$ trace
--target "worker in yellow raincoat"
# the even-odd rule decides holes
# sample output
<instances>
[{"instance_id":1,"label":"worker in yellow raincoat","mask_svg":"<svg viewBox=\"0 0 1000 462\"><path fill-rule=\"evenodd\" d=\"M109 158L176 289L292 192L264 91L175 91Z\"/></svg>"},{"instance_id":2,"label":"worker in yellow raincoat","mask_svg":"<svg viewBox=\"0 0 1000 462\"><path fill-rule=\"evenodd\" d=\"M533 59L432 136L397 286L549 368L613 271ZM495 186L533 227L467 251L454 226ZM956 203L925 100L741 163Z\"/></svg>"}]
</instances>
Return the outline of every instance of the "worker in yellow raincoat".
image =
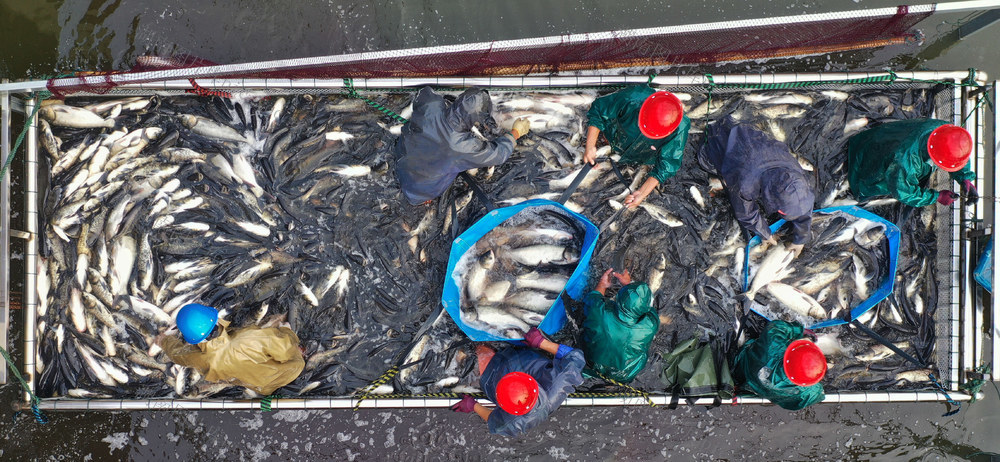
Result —
<instances>
[{"instance_id":1,"label":"worker in yellow raincoat","mask_svg":"<svg viewBox=\"0 0 1000 462\"><path fill-rule=\"evenodd\" d=\"M297 336L288 326L264 327L252 326L228 331L228 321L218 319L218 312L213 308L198 304L189 304L180 309L177 316L177 326L184 340L174 336L159 336L158 342L170 358L177 364L198 370L208 382L228 382L251 389L260 394L267 395L295 380L303 370L305 364Z\"/></svg>"}]
</instances>

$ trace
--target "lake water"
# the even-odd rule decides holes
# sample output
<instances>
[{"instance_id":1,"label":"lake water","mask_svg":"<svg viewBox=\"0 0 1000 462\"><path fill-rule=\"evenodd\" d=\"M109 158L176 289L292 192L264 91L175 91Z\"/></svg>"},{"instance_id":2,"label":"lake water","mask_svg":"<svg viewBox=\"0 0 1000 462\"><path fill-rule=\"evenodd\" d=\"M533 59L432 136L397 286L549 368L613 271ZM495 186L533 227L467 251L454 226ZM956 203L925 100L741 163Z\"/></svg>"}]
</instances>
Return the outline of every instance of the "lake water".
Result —
<instances>
[{"instance_id":1,"label":"lake water","mask_svg":"<svg viewBox=\"0 0 1000 462\"><path fill-rule=\"evenodd\" d=\"M820 405L793 413L772 406L662 409L634 408L564 408L534 432L517 439L492 438L477 417L440 410L151 413L49 413L50 424L38 425L23 416L14 420L11 410L0 411L0 456L5 460L159 460L168 459L221 460L510 460L588 460L713 459L988 460L991 452L1000 452L1000 402L996 389L987 384L985 399L948 418L943 404ZM226 63L572 33L893 6L896 2L859 0L811 1L771 0L666 3L636 0L605 2L510 0L490 3L443 1L375 2L307 1L296 2L169 0L161 2L0 0L0 78L20 79L76 70L126 69L143 53L184 53ZM925 46L725 66L729 72L876 70L894 64L896 70L961 70L974 67L1000 77L996 40L1000 39L1000 25L995 25L949 48L938 40L967 14L934 16L919 25L928 38ZM20 398L16 385L0 386L0 401L11 403ZM719 72L717 68L685 68L675 72Z\"/></svg>"}]
</instances>

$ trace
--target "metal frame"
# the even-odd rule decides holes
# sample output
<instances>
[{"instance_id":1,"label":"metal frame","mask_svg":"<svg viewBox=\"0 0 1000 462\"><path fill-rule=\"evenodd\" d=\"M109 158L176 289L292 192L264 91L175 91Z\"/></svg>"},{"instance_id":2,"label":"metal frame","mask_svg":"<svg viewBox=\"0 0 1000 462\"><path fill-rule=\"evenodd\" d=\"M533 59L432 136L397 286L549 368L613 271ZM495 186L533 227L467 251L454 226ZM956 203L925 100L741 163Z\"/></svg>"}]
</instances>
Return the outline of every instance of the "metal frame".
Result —
<instances>
[{"instance_id":1,"label":"metal frame","mask_svg":"<svg viewBox=\"0 0 1000 462\"><path fill-rule=\"evenodd\" d=\"M10 187L9 176L5 176L0 184L0 347L8 349L9 311L9 231L10 227L9 218L9 199ZM10 151L10 128L11 120L10 93L3 90L0 94L0 166L5 162ZM3 367L0 371L0 384L7 383L7 368Z\"/></svg>"},{"instance_id":2,"label":"metal frame","mask_svg":"<svg viewBox=\"0 0 1000 462\"><path fill-rule=\"evenodd\" d=\"M990 224L994 241L997 237L996 228L1000 223L1000 203L997 198L1000 198L1000 185L998 181L1000 177L1000 149L1000 118L998 114L1000 110L997 106L1000 91L997 87L998 81L993 80L992 99L994 106L992 115L993 123L992 155L990 159L993 165L992 190L991 206L992 210ZM991 301L992 322L991 327L991 341L992 345L991 362L994 368L1000 368L1000 313L998 309L1000 305L1000 271L996 271L997 254L1000 249L993 249L993 275ZM1000 373L994 370L991 379L996 380Z\"/></svg>"},{"instance_id":3,"label":"metal frame","mask_svg":"<svg viewBox=\"0 0 1000 462\"><path fill-rule=\"evenodd\" d=\"M969 292L957 289L969 287L971 271L958 271L962 266L960 252L968 252L968 244L960 230L963 217L956 207L950 234L952 239L949 281L952 287L951 296L949 353L952 359L945 383L953 400L962 401L972 399L969 394L957 391L961 373L978 358L981 339L972 335L969 323L973 308L964 301ZM647 77L611 76L597 76L490 78L363 79L355 82L356 88L411 88L425 85L502 87L521 86L532 88L583 86L647 82ZM54 398L41 400L40 408L48 410L213 410L260 409L261 400L109 399L79 399ZM439 398L380 398L373 396L360 402L355 398L318 398L274 399L270 405L272 409L322 409L373 408L439 408L452 404L454 400ZM36 125L33 120L29 127L27 157L26 212L30 237L26 254L26 285L34 289L37 264L38 209L37 200L38 169ZM239 80L206 79L199 83L207 86L254 91L264 89L289 91L294 89L325 90L345 88L342 80L287 79ZM714 84L758 84L824 81L836 85L837 81L889 75L884 73L809 73L805 74L714 75ZM835 392L827 395L823 403L902 402L938 402L946 400L942 394L931 391ZM36 348L35 323L37 301L33 290L25 290L34 296L25 296L25 368L33 391ZM565 406L608 406L647 405L643 397L568 398ZM896 75L901 79L961 81L969 75L964 71L951 72L909 72ZM188 81L172 81L123 87L115 90L150 93L190 88ZM651 83L664 86L703 86L709 83L705 76L658 76ZM963 102L967 92L960 86L952 92L954 121L960 123L967 109ZM736 397L732 404L768 404L766 400L755 397ZM670 396L650 395L655 404L669 405ZM994 313L994 332L1000 332L1000 317ZM712 401L703 399L691 404L708 405ZM34 101L25 104L26 111L34 106ZM993 182L994 198L1000 188ZM980 150L976 155L981 158L986 154ZM973 133L983 137L982 129ZM1000 165L994 165L995 171L1000 172Z\"/></svg>"},{"instance_id":4,"label":"metal frame","mask_svg":"<svg viewBox=\"0 0 1000 462\"><path fill-rule=\"evenodd\" d=\"M175 69L57 79L51 82L53 88L82 84L99 86L116 85L125 85L139 82L180 78L202 78L210 76L238 75L269 69L298 69L346 63L373 62L388 58L431 55L462 51L486 51L497 48L526 50L572 43L588 43L595 40L603 40L704 31L714 31L773 25L784 25L836 19L891 17L899 14L900 9L896 7L730 21L582 34L572 34L522 39L370 52L328 56ZM912 5L905 8L910 13L948 13L995 9L1000 7L1000 0L974 0L934 4ZM38 91L46 89L47 81L41 80L4 85L0 83L0 91Z\"/></svg>"}]
</instances>

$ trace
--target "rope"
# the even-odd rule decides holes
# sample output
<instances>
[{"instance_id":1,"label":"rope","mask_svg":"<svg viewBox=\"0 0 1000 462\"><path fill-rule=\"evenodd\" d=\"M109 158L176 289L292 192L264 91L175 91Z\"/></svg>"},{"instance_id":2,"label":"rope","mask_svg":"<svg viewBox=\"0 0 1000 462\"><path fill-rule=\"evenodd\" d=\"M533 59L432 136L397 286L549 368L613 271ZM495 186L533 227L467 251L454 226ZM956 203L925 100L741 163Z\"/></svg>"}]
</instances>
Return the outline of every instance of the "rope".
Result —
<instances>
[{"instance_id":1,"label":"rope","mask_svg":"<svg viewBox=\"0 0 1000 462\"><path fill-rule=\"evenodd\" d=\"M280 399L282 395L273 394L260 399L261 412L268 412L272 411L271 405L273 399Z\"/></svg>"},{"instance_id":2,"label":"rope","mask_svg":"<svg viewBox=\"0 0 1000 462\"><path fill-rule=\"evenodd\" d=\"M988 376L992 373L991 366L987 364L983 364L974 369L972 375L978 375L978 377L970 379L966 383L959 385L959 389L964 390L971 396L970 404L976 403L977 399L976 395L980 393L981 389L986 383L984 377Z\"/></svg>"},{"instance_id":3,"label":"rope","mask_svg":"<svg viewBox=\"0 0 1000 462\"><path fill-rule=\"evenodd\" d=\"M947 417L958 413L961 409L961 404L950 396L947 391L938 381L935 375L932 372L929 377L933 386L941 393L943 394L947 403L948 404L955 407L954 410L949 411L942 415L942 417Z\"/></svg>"},{"instance_id":4,"label":"rope","mask_svg":"<svg viewBox=\"0 0 1000 462\"><path fill-rule=\"evenodd\" d=\"M366 399L371 398L371 392L378 387L386 383L398 374L401 370L398 366L394 365L377 379L367 386L358 391L354 396L358 396L358 400L354 409L356 412L360 407L361 403Z\"/></svg>"},{"instance_id":5,"label":"rope","mask_svg":"<svg viewBox=\"0 0 1000 462\"><path fill-rule=\"evenodd\" d=\"M705 78L708 80L708 84L706 85L707 91L707 110L706 115L711 114L712 91L716 86L713 76L710 74L705 74Z\"/></svg>"},{"instance_id":6,"label":"rope","mask_svg":"<svg viewBox=\"0 0 1000 462\"><path fill-rule=\"evenodd\" d=\"M353 79L349 78L344 78L344 84L347 91L347 96L351 98L361 99L363 101L371 107L381 112L386 116L399 122L404 123L409 121L383 105L361 95L356 89L353 84Z\"/></svg>"},{"instance_id":7,"label":"rope","mask_svg":"<svg viewBox=\"0 0 1000 462\"><path fill-rule=\"evenodd\" d=\"M232 93L227 91L215 90L210 90L203 87L198 84L194 78L189 79L189 81L193 87L192 89L187 89L183 92L193 94L200 96L215 96L227 98L232 98Z\"/></svg>"},{"instance_id":8,"label":"rope","mask_svg":"<svg viewBox=\"0 0 1000 462\"><path fill-rule=\"evenodd\" d=\"M41 104L36 104L30 116L26 119L24 127L18 136L7 158L4 163L2 170L0 170L0 182L4 178L12 162L17 151L24 139L27 133L33 119L41 108ZM47 99L52 96L52 93L47 91L40 91L35 94L39 97L39 103L43 100Z\"/></svg>"},{"instance_id":9,"label":"rope","mask_svg":"<svg viewBox=\"0 0 1000 462\"><path fill-rule=\"evenodd\" d=\"M619 382L613 379L607 377L595 370L591 369L591 371L603 380L614 385L625 388L629 390L634 394L641 396L646 400L650 407L657 407L657 405L652 401L647 392L637 389L627 384Z\"/></svg>"},{"instance_id":10,"label":"rope","mask_svg":"<svg viewBox=\"0 0 1000 462\"><path fill-rule=\"evenodd\" d=\"M40 399L31 391L23 377L6 350L0 346L0 352L13 374L20 383L23 389L30 397L30 407L36 421L40 424L44 424L49 421L38 407L38 403L40 403Z\"/></svg>"}]
</instances>

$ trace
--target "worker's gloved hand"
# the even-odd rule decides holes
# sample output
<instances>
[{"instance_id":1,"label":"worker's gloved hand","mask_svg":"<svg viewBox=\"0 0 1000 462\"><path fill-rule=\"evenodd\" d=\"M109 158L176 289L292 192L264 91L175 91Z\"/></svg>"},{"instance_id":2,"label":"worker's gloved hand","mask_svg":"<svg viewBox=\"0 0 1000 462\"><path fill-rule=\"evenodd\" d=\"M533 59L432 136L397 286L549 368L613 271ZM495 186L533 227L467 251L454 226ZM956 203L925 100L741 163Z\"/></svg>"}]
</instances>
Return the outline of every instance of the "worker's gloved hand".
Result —
<instances>
[{"instance_id":1,"label":"worker's gloved hand","mask_svg":"<svg viewBox=\"0 0 1000 462\"><path fill-rule=\"evenodd\" d=\"M937 202L943 205L948 206L952 205L959 196L958 194L952 191L948 190L941 190L938 195Z\"/></svg>"},{"instance_id":2,"label":"worker's gloved hand","mask_svg":"<svg viewBox=\"0 0 1000 462\"><path fill-rule=\"evenodd\" d=\"M963 180L962 185L963 192L965 193L968 202L977 202L980 196L977 189L971 180Z\"/></svg>"},{"instance_id":3,"label":"worker's gloved hand","mask_svg":"<svg viewBox=\"0 0 1000 462\"><path fill-rule=\"evenodd\" d=\"M794 257L792 258L798 258L802 252L804 248L804 244L792 244L787 246L788 250L793 253Z\"/></svg>"},{"instance_id":4,"label":"worker's gloved hand","mask_svg":"<svg viewBox=\"0 0 1000 462\"><path fill-rule=\"evenodd\" d=\"M817 339L817 337L814 331L810 329L804 329L803 331L803 335L815 342Z\"/></svg>"},{"instance_id":5,"label":"worker's gloved hand","mask_svg":"<svg viewBox=\"0 0 1000 462\"><path fill-rule=\"evenodd\" d=\"M531 327L525 335L525 343L529 346L536 349L539 348L544 340L544 337L540 330L536 327Z\"/></svg>"},{"instance_id":6,"label":"worker's gloved hand","mask_svg":"<svg viewBox=\"0 0 1000 462\"><path fill-rule=\"evenodd\" d=\"M522 117L518 119L513 123L512 130L513 136L517 139L529 133L530 129L530 123L527 119Z\"/></svg>"},{"instance_id":7,"label":"worker's gloved hand","mask_svg":"<svg viewBox=\"0 0 1000 462\"><path fill-rule=\"evenodd\" d=\"M477 402L475 399L468 395L463 395L463 398L457 403L451 406L450 409L455 412L470 413L474 411L475 405Z\"/></svg>"},{"instance_id":8,"label":"worker's gloved hand","mask_svg":"<svg viewBox=\"0 0 1000 462\"><path fill-rule=\"evenodd\" d=\"M773 234L766 239L762 239L762 244L769 245L767 246L772 246L777 244L777 239Z\"/></svg>"}]
</instances>

